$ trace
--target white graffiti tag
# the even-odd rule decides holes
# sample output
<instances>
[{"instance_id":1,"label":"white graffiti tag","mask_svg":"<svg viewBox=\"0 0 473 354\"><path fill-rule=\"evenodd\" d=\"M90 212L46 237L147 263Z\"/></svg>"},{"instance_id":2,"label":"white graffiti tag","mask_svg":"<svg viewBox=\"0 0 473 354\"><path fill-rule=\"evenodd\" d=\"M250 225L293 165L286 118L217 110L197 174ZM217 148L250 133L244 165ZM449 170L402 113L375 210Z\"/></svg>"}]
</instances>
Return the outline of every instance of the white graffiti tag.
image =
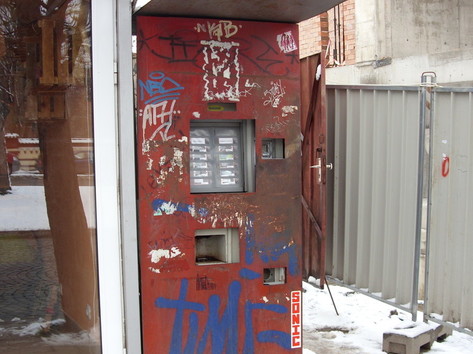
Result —
<instances>
[{"instance_id":1,"label":"white graffiti tag","mask_svg":"<svg viewBox=\"0 0 473 354\"><path fill-rule=\"evenodd\" d=\"M142 113L143 118L142 123L143 145L148 141L155 140L158 133L162 141L168 141L176 136L168 134L173 122L173 116L178 113L174 109L176 99L171 101L163 101L156 104L146 105ZM148 127L156 127L153 133L147 137L146 134Z\"/></svg>"},{"instance_id":2,"label":"white graffiti tag","mask_svg":"<svg viewBox=\"0 0 473 354\"><path fill-rule=\"evenodd\" d=\"M247 79L244 86L244 90L240 92L240 96L243 97L251 96L253 89L258 89L262 87L257 83L256 82L250 83L249 79Z\"/></svg>"},{"instance_id":3,"label":"white graffiti tag","mask_svg":"<svg viewBox=\"0 0 473 354\"><path fill-rule=\"evenodd\" d=\"M268 97L265 102L264 100L264 105L270 105L275 108L279 106L281 100L284 96L286 92L285 93L285 88L281 85L281 80L277 80L279 81L272 81L271 83L272 87L264 92L264 97L268 96Z\"/></svg>"},{"instance_id":4,"label":"white graffiti tag","mask_svg":"<svg viewBox=\"0 0 473 354\"><path fill-rule=\"evenodd\" d=\"M198 32L205 32L209 34L210 39L217 39L219 42L223 37L227 39L233 36L238 33L239 27L231 22L233 21L222 20L217 23L208 22L205 24L199 24L194 28Z\"/></svg>"}]
</instances>

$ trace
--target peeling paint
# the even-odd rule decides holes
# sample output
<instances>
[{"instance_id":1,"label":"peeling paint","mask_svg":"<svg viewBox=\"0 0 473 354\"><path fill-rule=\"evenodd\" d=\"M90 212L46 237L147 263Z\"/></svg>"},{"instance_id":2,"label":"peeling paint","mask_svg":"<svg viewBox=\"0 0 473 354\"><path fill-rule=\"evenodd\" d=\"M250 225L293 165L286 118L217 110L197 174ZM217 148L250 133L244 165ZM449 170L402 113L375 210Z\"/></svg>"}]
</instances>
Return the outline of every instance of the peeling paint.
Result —
<instances>
[{"instance_id":1,"label":"peeling paint","mask_svg":"<svg viewBox=\"0 0 473 354\"><path fill-rule=\"evenodd\" d=\"M177 247L173 247L170 249L162 249L154 250L150 251L148 255L151 257L151 262L156 263L157 263L163 258L169 259L184 255Z\"/></svg>"},{"instance_id":2,"label":"peeling paint","mask_svg":"<svg viewBox=\"0 0 473 354\"><path fill-rule=\"evenodd\" d=\"M193 112L192 114L194 118L199 119L201 116L202 115L198 112Z\"/></svg>"},{"instance_id":3,"label":"peeling paint","mask_svg":"<svg viewBox=\"0 0 473 354\"><path fill-rule=\"evenodd\" d=\"M151 267L148 267L149 270L153 272L159 274L160 272L161 274L160 269L155 268Z\"/></svg>"},{"instance_id":4,"label":"peeling paint","mask_svg":"<svg viewBox=\"0 0 473 354\"><path fill-rule=\"evenodd\" d=\"M153 163L153 159L149 158L148 158L146 162L147 166L146 167L147 170L151 170L152 168Z\"/></svg>"},{"instance_id":5,"label":"peeling paint","mask_svg":"<svg viewBox=\"0 0 473 354\"><path fill-rule=\"evenodd\" d=\"M265 296L261 299L266 303L270 302L269 301L267 297Z\"/></svg>"},{"instance_id":6,"label":"peeling paint","mask_svg":"<svg viewBox=\"0 0 473 354\"><path fill-rule=\"evenodd\" d=\"M208 101L216 99L227 99L231 101L239 101L240 95L239 87L240 73L240 66L238 57L239 51L238 52L239 43L233 42L223 42L213 40L209 41L200 41L203 46L204 62L202 68L205 73L203 77L204 83L204 100Z\"/></svg>"},{"instance_id":7,"label":"peeling paint","mask_svg":"<svg viewBox=\"0 0 473 354\"><path fill-rule=\"evenodd\" d=\"M282 117L286 117L289 114L295 114L298 109L298 107L296 106L283 106L282 109Z\"/></svg>"},{"instance_id":8,"label":"peeling paint","mask_svg":"<svg viewBox=\"0 0 473 354\"><path fill-rule=\"evenodd\" d=\"M159 162L160 169L159 170L159 174L155 180L157 185L162 185L166 180L169 174L173 174L178 171L179 176L183 176L184 172L183 156L184 152L178 148L173 147L173 157L169 159L166 155L161 156ZM182 142L183 141L187 142L187 137L183 137L178 141ZM179 181L181 181L183 177L179 177Z\"/></svg>"}]
</instances>

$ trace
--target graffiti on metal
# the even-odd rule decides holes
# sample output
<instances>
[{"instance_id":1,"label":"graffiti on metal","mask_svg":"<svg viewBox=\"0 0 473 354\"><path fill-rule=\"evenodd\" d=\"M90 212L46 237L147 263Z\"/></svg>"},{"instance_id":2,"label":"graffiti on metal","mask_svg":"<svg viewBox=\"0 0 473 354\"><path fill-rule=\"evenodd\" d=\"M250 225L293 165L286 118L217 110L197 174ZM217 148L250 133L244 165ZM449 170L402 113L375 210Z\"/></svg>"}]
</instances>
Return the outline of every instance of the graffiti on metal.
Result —
<instances>
[{"instance_id":1,"label":"graffiti on metal","mask_svg":"<svg viewBox=\"0 0 473 354\"><path fill-rule=\"evenodd\" d=\"M176 137L173 135L169 135L169 131L173 123L174 116L179 115L179 111L175 110L175 105L177 100L180 96L181 92L184 88L171 78L167 77L160 71L150 73L146 82L139 80L139 87L140 99L146 106L139 113L142 118L142 128L143 142L155 140L158 135L158 133L162 141L166 141ZM146 131L150 126L155 130L148 136L146 136Z\"/></svg>"},{"instance_id":2,"label":"graffiti on metal","mask_svg":"<svg viewBox=\"0 0 473 354\"><path fill-rule=\"evenodd\" d=\"M277 40L280 50L285 53L289 53L297 50L297 47L296 42L293 35L291 31L289 31L284 33L277 36Z\"/></svg>"},{"instance_id":3,"label":"graffiti on metal","mask_svg":"<svg viewBox=\"0 0 473 354\"><path fill-rule=\"evenodd\" d=\"M205 23L200 23L196 25L195 30L198 32L205 32L209 34L210 39L215 39L221 42L222 38L226 39L230 38L237 34L239 29L241 26L234 25L231 21L225 20L221 20L217 22L212 22L208 21Z\"/></svg>"},{"instance_id":4,"label":"graffiti on metal","mask_svg":"<svg viewBox=\"0 0 473 354\"><path fill-rule=\"evenodd\" d=\"M284 332L270 329L254 333L253 313L259 311L266 311L284 315L288 310L285 306L277 304L255 303L248 300L244 303L241 301L242 283L236 279L229 284L225 308L221 307L222 300L219 295L211 295L207 304L190 301L188 297L188 279L182 279L178 299L170 299L162 297L156 298L155 307L175 310L171 342L169 353L204 353L209 340L211 344L212 353L221 353L225 351L231 353L238 353L239 330L245 329L244 342L244 353L254 353L255 337L259 342L274 343L286 349L291 349L291 334ZM204 329L202 336L198 337L200 324L198 314L207 312L207 321L202 325ZM244 307L244 326L240 326L239 309L240 305ZM189 324L188 335L184 339L184 323Z\"/></svg>"},{"instance_id":5,"label":"graffiti on metal","mask_svg":"<svg viewBox=\"0 0 473 354\"><path fill-rule=\"evenodd\" d=\"M139 79L137 84L139 145L140 236L144 347L151 352L157 350L172 353L253 353L270 347L277 353L300 347L301 339L300 293L290 293L300 287L300 252L298 214L297 198L292 198L300 179L294 178L286 180L288 189L273 196L258 179L268 170L249 171L248 192L198 193L192 190L193 144L190 138L210 139L199 125L207 127L213 118L219 121L214 128L226 133L226 120L232 120L230 133L238 132L238 141L249 141L231 148L232 155L245 154L247 149L258 165L262 138L285 139L285 158L277 161L280 170L299 171L298 164L289 151L300 143L298 124L299 114L299 73L297 48L292 25L277 24L277 31L264 23L264 30L253 23L227 20L163 19L142 18L138 23ZM265 182L271 184L284 182L271 173ZM200 156L206 164L213 157L205 150ZM218 168L209 170L210 179L222 172ZM240 124L242 129L233 129Z\"/></svg>"}]
</instances>

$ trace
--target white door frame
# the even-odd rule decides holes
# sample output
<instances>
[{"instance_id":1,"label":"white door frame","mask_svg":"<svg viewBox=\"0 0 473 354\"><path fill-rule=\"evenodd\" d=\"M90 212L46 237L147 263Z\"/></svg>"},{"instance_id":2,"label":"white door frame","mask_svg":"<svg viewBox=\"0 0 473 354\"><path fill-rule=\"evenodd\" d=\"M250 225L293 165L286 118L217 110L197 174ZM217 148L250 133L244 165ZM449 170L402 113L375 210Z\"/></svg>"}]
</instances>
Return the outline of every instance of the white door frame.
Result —
<instances>
[{"instance_id":1,"label":"white door frame","mask_svg":"<svg viewBox=\"0 0 473 354\"><path fill-rule=\"evenodd\" d=\"M102 351L104 354L129 353L141 353L141 345L137 240L134 153L134 125L131 38L131 0L93 0L91 4L92 8L92 46L93 100L95 156L96 199L99 285Z\"/></svg>"}]
</instances>

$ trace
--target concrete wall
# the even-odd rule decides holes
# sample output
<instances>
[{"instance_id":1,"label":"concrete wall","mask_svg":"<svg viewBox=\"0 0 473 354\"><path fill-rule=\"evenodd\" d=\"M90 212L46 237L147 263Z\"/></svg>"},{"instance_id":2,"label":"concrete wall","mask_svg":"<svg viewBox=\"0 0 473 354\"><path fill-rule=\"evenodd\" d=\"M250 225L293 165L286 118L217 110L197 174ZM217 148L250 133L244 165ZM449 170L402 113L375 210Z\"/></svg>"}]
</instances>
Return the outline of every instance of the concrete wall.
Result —
<instances>
[{"instance_id":1,"label":"concrete wall","mask_svg":"<svg viewBox=\"0 0 473 354\"><path fill-rule=\"evenodd\" d=\"M433 71L437 73L438 82L466 86L473 85L473 21L469 18L473 12L473 2L466 0L365 0L355 2L356 26L356 64L336 67L327 69L327 84L418 84L423 71Z\"/></svg>"}]
</instances>

